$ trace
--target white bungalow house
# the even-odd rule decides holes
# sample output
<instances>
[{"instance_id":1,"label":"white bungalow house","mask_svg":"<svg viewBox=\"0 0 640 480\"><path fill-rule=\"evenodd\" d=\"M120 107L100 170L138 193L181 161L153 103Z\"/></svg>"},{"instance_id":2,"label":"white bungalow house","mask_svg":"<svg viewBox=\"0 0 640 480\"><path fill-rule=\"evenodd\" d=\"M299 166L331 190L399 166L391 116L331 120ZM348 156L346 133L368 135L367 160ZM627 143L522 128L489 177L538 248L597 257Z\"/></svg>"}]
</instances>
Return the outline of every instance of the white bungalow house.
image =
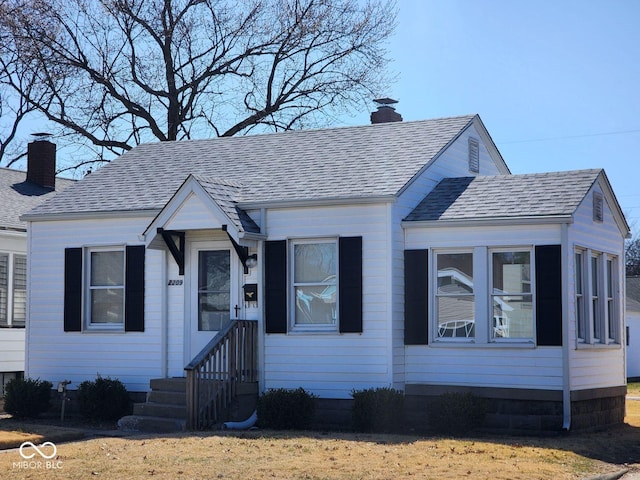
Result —
<instances>
[{"instance_id":1,"label":"white bungalow house","mask_svg":"<svg viewBox=\"0 0 640 480\"><path fill-rule=\"evenodd\" d=\"M27 224L18 217L28 212L47 198L51 197L68 186L73 181L55 177L55 144L43 141L34 141L28 147L28 172L5 168L0 168L0 396L4 394L4 386L9 380L23 375L25 359L25 330L27 295Z\"/></svg>"},{"instance_id":2,"label":"white bungalow house","mask_svg":"<svg viewBox=\"0 0 640 480\"><path fill-rule=\"evenodd\" d=\"M302 387L319 397L319 415L339 415L354 389L391 386L405 392L408 417L418 423L427 417L425 399L446 391L466 390L489 399L488 425L519 429L577 429L623 421L625 389L623 244L629 230L603 169L513 176L477 115L409 122L374 123L389 107L383 105L366 126L140 145L22 217L29 223L29 305L27 375L56 382L69 378L75 385L98 374L119 378L133 392L187 389L186 413L190 427L220 420L218 413L244 383L257 382L259 390ZM160 415L159 407L171 401L159 395L137 409L138 414ZM187 376L177 388L156 379ZM172 415L185 417L184 403Z\"/></svg>"}]
</instances>

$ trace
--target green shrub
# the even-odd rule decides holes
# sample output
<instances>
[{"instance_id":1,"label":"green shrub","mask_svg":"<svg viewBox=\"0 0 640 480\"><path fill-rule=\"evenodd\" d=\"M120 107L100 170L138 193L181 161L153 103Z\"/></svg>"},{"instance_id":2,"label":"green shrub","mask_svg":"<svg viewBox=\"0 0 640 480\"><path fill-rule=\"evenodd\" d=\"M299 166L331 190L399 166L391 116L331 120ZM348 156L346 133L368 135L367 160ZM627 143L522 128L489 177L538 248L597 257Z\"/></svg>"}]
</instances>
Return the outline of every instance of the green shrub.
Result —
<instances>
[{"instance_id":1,"label":"green shrub","mask_svg":"<svg viewBox=\"0 0 640 480\"><path fill-rule=\"evenodd\" d=\"M429 416L431 427L438 432L447 434L458 435L466 433L481 426L483 423L486 411L486 400L478 397L471 393L449 392L438 397L431 402Z\"/></svg>"},{"instance_id":2,"label":"green shrub","mask_svg":"<svg viewBox=\"0 0 640 480\"><path fill-rule=\"evenodd\" d=\"M355 431L370 432L391 432L400 430L403 425L403 417L404 397L402 392L388 387L382 388L353 391L351 394L354 400L352 408L352 425Z\"/></svg>"},{"instance_id":3,"label":"green shrub","mask_svg":"<svg viewBox=\"0 0 640 480\"><path fill-rule=\"evenodd\" d=\"M259 425L264 428L281 429L308 429L315 411L315 400L316 396L307 392L301 387L295 390L279 389L272 389L263 394L259 399L257 408L258 420Z\"/></svg>"},{"instance_id":4,"label":"green shrub","mask_svg":"<svg viewBox=\"0 0 640 480\"><path fill-rule=\"evenodd\" d=\"M99 375L95 381L85 381L80 384L77 393L78 407L81 414L88 419L96 420L111 421L116 420L129 413L130 407L130 400L129 395L123 383L117 379L103 378Z\"/></svg>"},{"instance_id":5,"label":"green shrub","mask_svg":"<svg viewBox=\"0 0 640 480\"><path fill-rule=\"evenodd\" d=\"M47 381L42 381L38 379L12 379L5 385L4 404L4 410L14 416L20 418L34 418L47 411L51 406L51 395L52 383Z\"/></svg>"}]
</instances>

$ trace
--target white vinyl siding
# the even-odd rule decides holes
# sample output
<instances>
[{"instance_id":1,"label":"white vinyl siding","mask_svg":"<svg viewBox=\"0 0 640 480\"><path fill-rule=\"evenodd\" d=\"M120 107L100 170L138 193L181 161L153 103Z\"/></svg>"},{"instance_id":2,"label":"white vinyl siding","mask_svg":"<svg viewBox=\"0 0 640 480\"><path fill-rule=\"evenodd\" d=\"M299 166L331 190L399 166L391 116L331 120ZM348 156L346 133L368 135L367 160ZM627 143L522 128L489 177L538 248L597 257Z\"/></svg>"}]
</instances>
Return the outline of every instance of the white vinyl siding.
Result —
<instances>
[{"instance_id":1,"label":"white vinyl siding","mask_svg":"<svg viewBox=\"0 0 640 480\"><path fill-rule=\"evenodd\" d=\"M588 311L591 307L591 294L587 290L592 281L587 270L591 264L591 255L603 253L610 258L617 259L612 280L614 295L611 308L617 318L613 327L608 327L615 331L616 338L620 339L622 334L622 318L624 310L624 300L620 292L624 281L624 273L619 261L624 255L624 240L621 235L607 201L603 201L603 222L593 221L593 191L602 192L598 181L578 208L574 216L574 220L568 229L568 243L571 251L582 252L584 270L583 275L585 318L591 318ZM614 342L593 343L590 337L581 341L578 333L576 303L569 303L568 318L572 320L568 322L570 348L569 352L571 369L570 375L571 389L577 390L624 385L626 380L624 349L618 340ZM569 278L568 294L574 298L576 293L575 268L576 256L571 254L568 268L570 273ZM591 325L586 325L585 332L589 336L592 330ZM601 268L604 273L606 269L606 259ZM603 317L606 309L603 304ZM602 281L604 287L604 277Z\"/></svg>"},{"instance_id":2,"label":"white vinyl siding","mask_svg":"<svg viewBox=\"0 0 640 480\"><path fill-rule=\"evenodd\" d=\"M392 383L391 366L391 326L389 320L390 290L389 283L390 271L387 259L389 250L387 215L386 205L362 205L291 209L276 209L267 211L266 218L267 233L270 240L290 239L292 241L345 236L362 236L363 253L363 332L357 335L337 335L333 333L322 334L297 331L286 334L267 334L264 338L264 381L260 388L295 388L302 387L323 398L349 398L353 389L388 386Z\"/></svg>"},{"instance_id":3,"label":"white vinyl siding","mask_svg":"<svg viewBox=\"0 0 640 480\"><path fill-rule=\"evenodd\" d=\"M474 249L474 283L476 298L484 303L481 309L476 308L478 320L481 310L485 318L483 326L476 325L476 343L468 344L437 342L422 346L406 346L406 366L405 383L410 384L450 385L534 389L561 389L563 380L562 347L535 347L530 339L490 341L488 318L490 313L490 252L534 250L530 247L514 247L518 245L556 245L561 243L561 225L509 226L411 228L405 229L406 249L428 248L436 252L440 249ZM532 281L536 278L533 271ZM505 244L514 246L505 248Z\"/></svg>"},{"instance_id":4,"label":"white vinyl siding","mask_svg":"<svg viewBox=\"0 0 640 480\"><path fill-rule=\"evenodd\" d=\"M145 331L121 333L63 332L64 302L64 248L71 246L105 246L141 243L138 237L153 218L115 218L102 220L34 222L30 228L31 244L29 264L39 266L29 272L30 302L30 318L27 326L28 344L26 376L57 382L64 379L72 380L72 389L85 380L94 380L97 374L120 379L130 391L145 392L149 387L149 379L163 376L161 317L165 307L164 294L165 285L162 264L164 254L161 250L147 249L145 267Z\"/></svg>"}]
</instances>

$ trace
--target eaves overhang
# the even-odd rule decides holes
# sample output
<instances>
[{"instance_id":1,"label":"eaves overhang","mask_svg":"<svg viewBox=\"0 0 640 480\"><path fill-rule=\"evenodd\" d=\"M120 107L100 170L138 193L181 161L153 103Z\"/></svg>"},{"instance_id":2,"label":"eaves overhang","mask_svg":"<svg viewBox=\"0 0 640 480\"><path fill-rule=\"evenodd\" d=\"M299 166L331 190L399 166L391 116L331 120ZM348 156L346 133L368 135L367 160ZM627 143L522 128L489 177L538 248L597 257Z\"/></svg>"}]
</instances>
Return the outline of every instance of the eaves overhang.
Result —
<instances>
[{"instance_id":1,"label":"eaves overhang","mask_svg":"<svg viewBox=\"0 0 640 480\"><path fill-rule=\"evenodd\" d=\"M397 194L384 195L357 197L336 197L309 199L272 200L255 202L249 201L242 201L238 202L238 206L245 210L253 210L275 208L297 208L325 206L354 205L361 205L387 203L395 203L397 200Z\"/></svg>"},{"instance_id":2,"label":"eaves overhang","mask_svg":"<svg viewBox=\"0 0 640 480\"><path fill-rule=\"evenodd\" d=\"M465 219L447 219L414 221L402 221L401 224L404 229L417 228L467 227L504 226L538 225L565 224L570 224L574 222L573 215L555 215L551 216L530 216L508 217L477 218Z\"/></svg>"},{"instance_id":3,"label":"eaves overhang","mask_svg":"<svg viewBox=\"0 0 640 480\"><path fill-rule=\"evenodd\" d=\"M24 214L19 219L26 222L53 221L83 220L92 219L132 218L147 218L156 216L160 211L160 209L142 209L138 210L99 211L73 212L50 213L30 214Z\"/></svg>"}]
</instances>

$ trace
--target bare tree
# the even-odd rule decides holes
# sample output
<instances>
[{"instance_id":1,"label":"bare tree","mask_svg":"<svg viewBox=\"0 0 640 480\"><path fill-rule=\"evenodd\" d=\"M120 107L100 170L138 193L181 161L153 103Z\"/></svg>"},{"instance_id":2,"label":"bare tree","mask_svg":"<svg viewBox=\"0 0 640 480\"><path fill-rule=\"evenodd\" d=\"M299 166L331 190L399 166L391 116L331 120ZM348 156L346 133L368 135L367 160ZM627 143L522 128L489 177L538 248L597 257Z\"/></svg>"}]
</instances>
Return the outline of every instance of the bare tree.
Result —
<instances>
[{"instance_id":1,"label":"bare tree","mask_svg":"<svg viewBox=\"0 0 640 480\"><path fill-rule=\"evenodd\" d=\"M63 133L92 143L100 159L125 151L142 142L244 134L254 130L282 130L330 124L334 115L360 108L389 86L390 79L384 45L395 28L396 8L393 0L5 0L0 5L0 27L13 34L14 53L37 74L37 90L19 90L24 102L61 127Z\"/></svg>"},{"instance_id":2,"label":"bare tree","mask_svg":"<svg viewBox=\"0 0 640 480\"><path fill-rule=\"evenodd\" d=\"M626 241L625 248L625 254L626 276L640 276L640 236L637 236L634 238Z\"/></svg>"}]
</instances>

